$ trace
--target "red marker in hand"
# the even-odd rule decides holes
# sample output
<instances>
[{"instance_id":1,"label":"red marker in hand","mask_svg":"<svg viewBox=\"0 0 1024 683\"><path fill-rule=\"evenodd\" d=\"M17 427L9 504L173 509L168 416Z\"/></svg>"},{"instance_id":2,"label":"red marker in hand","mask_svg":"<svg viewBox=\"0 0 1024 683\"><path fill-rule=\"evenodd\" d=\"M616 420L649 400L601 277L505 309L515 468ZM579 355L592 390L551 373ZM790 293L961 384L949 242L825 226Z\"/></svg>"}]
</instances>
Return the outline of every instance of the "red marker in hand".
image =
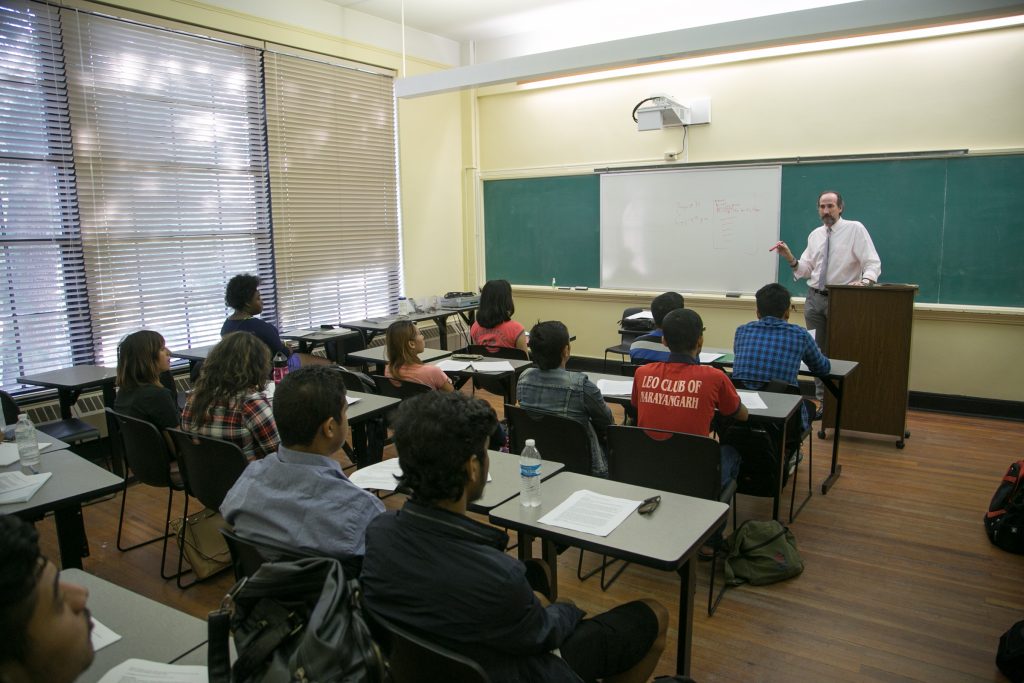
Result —
<instances>
[{"instance_id":1,"label":"red marker in hand","mask_svg":"<svg viewBox=\"0 0 1024 683\"><path fill-rule=\"evenodd\" d=\"M778 243L769 249L770 252L775 251L784 244L781 240Z\"/></svg>"}]
</instances>

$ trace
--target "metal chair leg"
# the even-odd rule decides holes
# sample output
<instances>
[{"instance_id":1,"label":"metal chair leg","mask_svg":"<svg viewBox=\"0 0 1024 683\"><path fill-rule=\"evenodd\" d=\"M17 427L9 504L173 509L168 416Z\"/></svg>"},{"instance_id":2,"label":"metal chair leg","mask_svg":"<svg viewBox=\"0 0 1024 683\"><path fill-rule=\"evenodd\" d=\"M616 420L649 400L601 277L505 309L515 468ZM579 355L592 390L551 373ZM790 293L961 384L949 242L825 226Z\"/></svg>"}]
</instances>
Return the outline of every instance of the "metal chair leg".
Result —
<instances>
[{"instance_id":1,"label":"metal chair leg","mask_svg":"<svg viewBox=\"0 0 1024 683\"><path fill-rule=\"evenodd\" d=\"M128 551L163 540L166 542L167 535L167 529L165 525L165 534L127 547L122 547L122 536L123 526L126 504L127 491L129 487L129 483L126 478L122 492L122 501L120 511L118 527L116 538L116 546L120 551L124 552Z\"/></svg>"}]
</instances>

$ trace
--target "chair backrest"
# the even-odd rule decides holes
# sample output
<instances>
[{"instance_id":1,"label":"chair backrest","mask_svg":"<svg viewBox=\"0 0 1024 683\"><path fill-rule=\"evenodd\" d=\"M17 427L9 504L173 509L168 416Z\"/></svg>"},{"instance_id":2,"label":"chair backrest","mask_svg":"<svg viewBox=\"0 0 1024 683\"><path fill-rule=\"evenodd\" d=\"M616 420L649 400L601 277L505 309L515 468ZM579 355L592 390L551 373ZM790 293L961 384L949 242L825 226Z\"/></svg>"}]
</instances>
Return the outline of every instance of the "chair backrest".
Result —
<instances>
[{"instance_id":1,"label":"chair backrest","mask_svg":"<svg viewBox=\"0 0 1024 683\"><path fill-rule=\"evenodd\" d=\"M640 365L632 363L620 363L620 374L624 376L634 377L637 369Z\"/></svg>"},{"instance_id":2,"label":"chair backrest","mask_svg":"<svg viewBox=\"0 0 1024 683\"><path fill-rule=\"evenodd\" d=\"M626 426L614 425L607 427L609 479L621 482L709 500L718 500L721 492L721 459L719 442L704 436Z\"/></svg>"},{"instance_id":3,"label":"chair backrest","mask_svg":"<svg viewBox=\"0 0 1024 683\"><path fill-rule=\"evenodd\" d=\"M378 393L384 396L401 399L410 398L419 394L429 392L432 388L421 383L389 378L378 375L371 376L376 384Z\"/></svg>"},{"instance_id":4,"label":"chair backrest","mask_svg":"<svg viewBox=\"0 0 1024 683\"><path fill-rule=\"evenodd\" d=\"M205 436L194 434L178 429L168 429L169 433L177 451L177 460L188 492L207 508L218 511L224 498L249 463L237 444Z\"/></svg>"},{"instance_id":5,"label":"chair backrest","mask_svg":"<svg viewBox=\"0 0 1024 683\"><path fill-rule=\"evenodd\" d=\"M529 360L529 355L526 351L516 348L492 346L480 345L469 345L465 350L466 353L480 355L486 359L497 358L502 359Z\"/></svg>"},{"instance_id":6,"label":"chair backrest","mask_svg":"<svg viewBox=\"0 0 1024 683\"><path fill-rule=\"evenodd\" d=\"M511 451L516 454L521 453L527 439L534 439L543 459L562 463L565 467L565 471L589 475L592 471L592 464L589 433L583 425L570 418L512 405L505 405L506 415L509 422Z\"/></svg>"},{"instance_id":7,"label":"chair backrest","mask_svg":"<svg viewBox=\"0 0 1024 683\"><path fill-rule=\"evenodd\" d=\"M337 371L340 373L347 391L354 391L368 393L373 393L377 392L375 383L366 374L359 372L355 372L337 365Z\"/></svg>"},{"instance_id":8,"label":"chair backrest","mask_svg":"<svg viewBox=\"0 0 1024 683\"><path fill-rule=\"evenodd\" d=\"M108 407L105 411L113 416L117 425L122 453L127 465L133 472L137 480L151 486L162 487L171 486L170 468L172 459L167 443L159 429L149 422L120 413Z\"/></svg>"},{"instance_id":9,"label":"chair backrest","mask_svg":"<svg viewBox=\"0 0 1024 683\"><path fill-rule=\"evenodd\" d=\"M20 410L13 398L5 391L0 391L0 403L2 403L2 408L4 420L6 425L14 425L17 421L20 414Z\"/></svg>"},{"instance_id":10,"label":"chair backrest","mask_svg":"<svg viewBox=\"0 0 1024 683\"><path fill-rule=\"evenodd\" d=\"M387 662L392 683L417 683L428 679L450 683L488 683L489 679L486 673L477 662L390 622L367 609L363 611L375 639L382 648Z\"/></svg>"},{"instance_id":11,"label":"chair backrest","mask_svg":"<svg viewBox=\"0 0 1024 683\"><path fill-rule=\"evenodd\" d=\"M622 344L630 344L637 338L646 334L646 332L640 331L629 331L625 330L620 327L620 339ZM630 316L639 313L645 309L641 307L628 307L624 309L620 320L624 320Z\"/></svg>"},{"instance_id":12,"label":"chair backrest","mask_svg":"<svg viewBox=\"0 0 1024 683\"><path fill-rule=\"evenodd\" d=\"M286 548L266 543L256 543L242 538L232 529L222 527L218 529L226 541L232 560L232 566L236 580L251 576L263 563L270 562L290 561L308 557L316 557L320 555L292 548ZM346 578L358 578L361 572L363 557L356 557L341 560Z\"/></svg>"}]
</instances>

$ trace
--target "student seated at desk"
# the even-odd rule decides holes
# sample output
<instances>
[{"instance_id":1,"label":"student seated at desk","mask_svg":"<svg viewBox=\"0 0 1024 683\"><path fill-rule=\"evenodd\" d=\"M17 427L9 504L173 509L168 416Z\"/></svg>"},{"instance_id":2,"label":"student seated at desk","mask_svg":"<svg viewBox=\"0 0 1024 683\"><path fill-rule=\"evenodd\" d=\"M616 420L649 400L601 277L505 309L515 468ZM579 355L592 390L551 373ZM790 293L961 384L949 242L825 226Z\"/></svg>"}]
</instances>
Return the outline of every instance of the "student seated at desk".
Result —
<instances>
[{"instance_id":1,"label":"student seated at desk","mask_svg":"<svg viewBox=\"0 0 1024 683\"><path fill-rule=\"evenodd\" d=\"M490 463L485 443L497 420L494 412L484 401L459 393L429 392L404 401L396 411L395 440L402 471L401 486L414 492L402 509L378 516L367 528L366 551L361 578L366 606L373 613L477 661L494 683L596 680L647 681L663 650L668 617L665 607L651 599L629 602L586 620L583 612L570 602L542 603L532 590L524 563L505 553L509 538L502 530L466 517L467 504L483 495Z\"/></svg>"},{"instance_id":2,"label":"student seated at desk","mask_svg":"<svg viewBox=\"0 0 1024 683\"><path fill-rule=\"evenodd\" d=\"M385 376L399 380L419 383L444 392L455 391L452 383L446 374L437 366L423 363L418 356L425 349L425 341L422 333L413 322L403 320L392 323L386 331L386 344L388 364L385 369Z\"/></svg>"},{"instance_id":3,"label":"student seated at desk","mask_svg":"<svg viewBox=\"0 0 1024 683\"><path fill-rule=\"evenodd\" d=\"M830 361L822 354L817 345L806 329L788 322L792 308L789 290L777 283L770 283L756 291L757 320L740 326L735 332L734 343L733 383L742 388L760 390L771 380L779 380L792 387L797 387L801 361L805 363L812 374L819 376L827 375L831 369ZM810 418L806 410L806 404L801 404L803 429L808 429Z\"/></svg>"},{"instance_id":4,"label":"student seated at desk","mask_svg":"<svg viewBox=\"0 0 1024 683\"><path fill-rule=\"evenodd\" d=\"M57 567L40 554L37 531L30 524L13 515L1 515L0 520L0 622L0 680L6 683L71 683L93 662L94 652L90 637L92 625L86 604L88 593L84 587L62 581Z\"/></svg>"},{"instance_id":5,"label":"student seated at desk","mask_svg":"<svg viewBox=\"0 0 1024 683\"><path fill-rule=\"evenodd\" d=\"M364 536L367 523L385 510L378 498L351 483L341 468L342 448L348 433L346 390L341 374L332 368L315 366L289 373L276 388L274 400L274 416L280 430L282 444L276 453L249 464L224 499L219 511L239 536L249 541L357 562L364 553ZM352 568L352 562L345 562L347 570Z\"/></svg>"},{"instance_id":6,"label":"student seated at desk","mask_svg":"<svg viewBox=\"0 0 1024 683\"><path fill-rule=\"evenodd\" d=\"M531 329L529 344L532 360L537 367L526 369L517 382L517 398L520 405L527 408L571 418L584 426L590 438L592 466L591 473L595 476L607 477L607 457L602 447L602 438L606 427L614 422L613 416L600 391L584 373L566 371L566 365L571 353L568 330L561 321L540 322Z\"/></svg>"},{"instance_id":7,"label":"student seated at desk","mask_svg":"<svg viewBox=\"0 0 1024 683\"><path fill-rule=\"evenodd\" d=\"M116 382L118 389L113 408L118 412L150 423L162 430L178 426L180 418L176 391L172 391L164 382L164 377L169 377L171 357L161 334L151 330L141 330L126 336L119 345Z\"/></svg>"},{"instance_id":8,"label":"student seated at desk","mask_svg":"<svg viewBox=\"0 0 1024 683\"><path fill-rule=\"evenodd\" d=\"M630 362L636 365L641 365L652 362L662 362L668 360L669 352L662 342L662 324L665 317L671 311L684 308L684 298L676 292L666 292L652 299L651 312L655 326L654 330L637 338L631 343L629 351Z\"/></svg>"},{"instance_id":9,"label":"student seated at desk","mask_svg":"<svg viewBox=\"0 0 1024 683\"><path fill-rule=\"evenodd\" d=\"M722 416L745 422L748 416L747 408L742 404L732 383L721 369L699 365L699 354L703 344L703 322L694 310L678 309L667 314L663 321L663 343L671 350L667 361L650 363L637 369L633 382L632 404L637 410L637 427L672 431L707 436L711 430L711 422L717 412ZM740 457L734 446L723 445L721 449L722 483L723 489L739 473Z\"/></svg>"},{"instance_id":10,"label":"student seated at desk","mask_svg":"<svg viewBox=\"0 0 1024 683\"><path fill-rule=\"evenodd\" d=\"M270 400L263 391L270 373L271 361L269 349L258 338L246 332L234 332L224 337L210 352L202 368L194 389L187 401L181 420L182 430L236 443L248 459L261 458L276 451L280 442Z\"/></svg>"},{"instance_id":11,"label":"student seated at desk","mask_svg":"<svg viewBox=\"0 0 1024 683\"><path fill-rule=\"evenodd\" d=\"M527 341L523 325L511 319L515 312L510 283L506 280L491 280L486 283L481 290L480 304L470 335L472 344L493 347L516 348L527 352Z\"/></svg>"},{"instance_id":12,"label":"student seated at desk","mask_svg":"<svg viewBox=\"0 0 1024 683\"><path fill-rule=\"evenodd\" d=\"M231 278L225 290L225 303L235 311L224 322L221 329L222 338L232 332L241 331L251 333L261 340L269 349L272 357L279 353L283 354L288 360L288 369L293 370L303 365L318 364L331 364L327 359L304 353L293 353L281 339L278 329L270 323L255 317L263 311L263 302L258 288L260 281L258 277L248 274L240 274Z\"/></svg>"}]
</instances>

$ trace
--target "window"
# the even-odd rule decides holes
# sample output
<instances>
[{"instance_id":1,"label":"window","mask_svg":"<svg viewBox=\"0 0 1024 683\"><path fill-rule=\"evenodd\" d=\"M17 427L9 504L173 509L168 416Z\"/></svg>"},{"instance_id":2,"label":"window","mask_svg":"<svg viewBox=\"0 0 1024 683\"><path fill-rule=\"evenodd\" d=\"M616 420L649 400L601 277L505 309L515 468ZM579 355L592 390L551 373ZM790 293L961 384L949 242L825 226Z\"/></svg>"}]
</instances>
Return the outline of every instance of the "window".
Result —
<instances>
[{"instance_id":1,"label":"window","mask_svg":"<svg viewBox=\"0 0 1024 683\"><path fill-rule=\"evenodd\" d=\"M27 2L6 2L0 9L0 354L0 389L15 389L17 376L69 366L73 361L91 361L91 329L78 222L65 75L61 50L59 17L55 8Z\"/></svg>"},{"instance_id":2,"label":"window","mask_svg":"<svg viewBox=\"0 0 1024 683\"><path fill-rule=\"evenodd\" d=\"M279 314L285 328L381 316L393 311L400 289L400 246L394 113L393 78L389 73L377 73L269 51L265 54L268 133Z\"/></svg>"},{"instance_id":3,"label":"window","mask_svg":"<svg viewBox=\"0 0 1024 683\"><path fill-rule=\"evenodd\" d=\"M123 336L144 326L163 333L170 349L215 343L225 314L224 283L234 274L248 272L260 275L266 288L264 318L275 321L268 188L263 120L261 55L257 50L64 9L65 42L85 262L96 359L103 364L116 364L116 345Z\"/></svg>"}]
</instances>

